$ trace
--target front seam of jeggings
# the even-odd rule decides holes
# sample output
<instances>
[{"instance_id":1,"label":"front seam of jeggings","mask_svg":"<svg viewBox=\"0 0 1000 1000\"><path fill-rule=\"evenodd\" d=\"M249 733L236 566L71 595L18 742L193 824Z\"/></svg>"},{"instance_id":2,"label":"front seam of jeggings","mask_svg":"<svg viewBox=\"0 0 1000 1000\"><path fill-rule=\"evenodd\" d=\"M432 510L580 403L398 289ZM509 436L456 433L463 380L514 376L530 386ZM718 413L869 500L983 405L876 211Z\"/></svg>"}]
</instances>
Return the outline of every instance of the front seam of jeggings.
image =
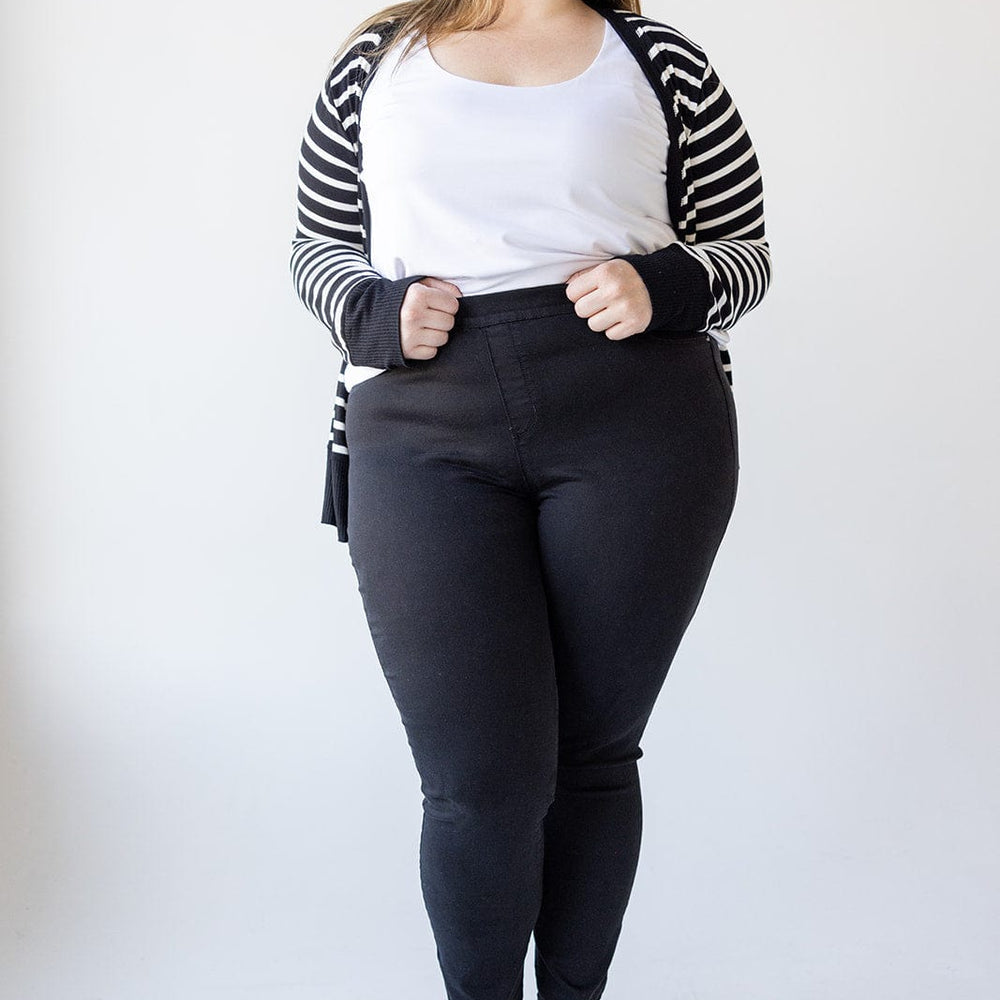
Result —
<instances>
[{"instance_id":1,"label":"front seam of jeggings","mask_svg":"<svg viewBox=\"0 0 1000 1000\"><path fill-rule=\"evenodd\" d=\"M504 416L511 441L513 452L524 488L530 491L538 488L532 480L524 463L518 439L528 428L523 428L519 430L515 428L512 413L506 396L503 391L503 382L497 369L496 359L487 336L485 347L490 356L490 365L497 387L500 401L504 411ZM491 327L488 325L478 328L482 331L488 331Z\"/></svg>"},{"instance_id":2,"label":"front seam of jeggings","mask_svg":"<svg viewBox=\"0 0 1000 1000\"><path fill-rule=\"evenodd\" d=\"M344 428L350 446L350 554L377 658L404 728L423 791L419 846L420 886L449 1000L522 1000L524 959L534 939L536 990L547 1000L597 1000L604 990L636 874L642 831L641 738L681 641L699 602L736 501L736 412L708 335L666 335L654 330L613 341L578 315L563 286L539 286L461 299L448 338L434 357L381 373L355 387Z\"/></svg>"}]
</instances>

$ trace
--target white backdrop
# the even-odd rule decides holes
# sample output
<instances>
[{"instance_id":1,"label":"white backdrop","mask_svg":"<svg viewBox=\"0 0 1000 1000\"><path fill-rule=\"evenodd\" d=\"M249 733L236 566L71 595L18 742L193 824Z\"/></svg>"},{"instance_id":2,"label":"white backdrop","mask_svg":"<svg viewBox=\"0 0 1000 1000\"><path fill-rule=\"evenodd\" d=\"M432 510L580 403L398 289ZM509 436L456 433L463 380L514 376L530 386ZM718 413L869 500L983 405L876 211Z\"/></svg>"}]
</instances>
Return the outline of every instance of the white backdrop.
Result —
<instances>
[{"instance_id":1,"label":"white backdrop","mask_svg":"<svg viewBox=\"0 0 1000 1000\"><path fill-rule=\"evenodd\" d=\"M374 4L183 2L168 7L42 1L3 8L2 554L2 1000L439 1000L443 993L417 879L420 791L402 726L373 652L346 547L320 521L324 452L338 360L324 330L295 299L288 268L299 140L334 49ZM645 830L641 864L606 1000L986 1000L998 995L1000 752L998 748L998 352L992 290L997 266L995 9L976 2L646 2L644 10L702 43L746 118L762 167L775 278L767 299L734 330L732 352L742 451L739 502L702 603L678 654L644 741Z\"/></svg>"}]
</instances>

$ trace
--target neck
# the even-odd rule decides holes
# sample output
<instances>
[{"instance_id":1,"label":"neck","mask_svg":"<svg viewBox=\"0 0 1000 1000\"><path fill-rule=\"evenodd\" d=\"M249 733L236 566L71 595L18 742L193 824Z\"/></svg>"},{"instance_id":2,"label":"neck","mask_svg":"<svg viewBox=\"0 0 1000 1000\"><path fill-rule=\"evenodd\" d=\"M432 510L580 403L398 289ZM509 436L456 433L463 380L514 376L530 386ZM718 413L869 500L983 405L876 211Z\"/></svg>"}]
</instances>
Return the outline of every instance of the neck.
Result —
<instances>
[{"instance_id":1,"label":"neck","mask_svg":"<svg viewBox=\"0 0 1000 1000\"><path fill-rule=\"evenodd\" d=\"M494 26L500 28L522 25L534 24L580 13L581 9L591 6L584 0L504 0L502 12L497 19Z\"/></svg>"}]
</instances>

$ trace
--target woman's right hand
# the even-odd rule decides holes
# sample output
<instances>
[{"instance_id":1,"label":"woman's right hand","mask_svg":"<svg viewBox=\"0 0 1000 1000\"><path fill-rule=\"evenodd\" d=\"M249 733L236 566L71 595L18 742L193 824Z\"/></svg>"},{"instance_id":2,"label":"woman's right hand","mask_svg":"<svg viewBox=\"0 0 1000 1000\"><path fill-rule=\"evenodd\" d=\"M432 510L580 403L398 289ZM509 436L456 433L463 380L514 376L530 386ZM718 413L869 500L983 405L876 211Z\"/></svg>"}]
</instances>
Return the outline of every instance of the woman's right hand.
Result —
<instances>
[{"instance_id":1,"label":"woman's right hand","mask_svg":"<svg viewBox=\"0 0 1000 1000\"><path fill-rule=\"evenodd\" d=\"M434 277L426 277L408 286L400 310L400 337L403 357L414 360L426 360L434 357L438 352L438 348L447 342L455 321L454 316L458 309L458 300L462 294L461 289L453 283Z\"/></svg>"}]
</instances>

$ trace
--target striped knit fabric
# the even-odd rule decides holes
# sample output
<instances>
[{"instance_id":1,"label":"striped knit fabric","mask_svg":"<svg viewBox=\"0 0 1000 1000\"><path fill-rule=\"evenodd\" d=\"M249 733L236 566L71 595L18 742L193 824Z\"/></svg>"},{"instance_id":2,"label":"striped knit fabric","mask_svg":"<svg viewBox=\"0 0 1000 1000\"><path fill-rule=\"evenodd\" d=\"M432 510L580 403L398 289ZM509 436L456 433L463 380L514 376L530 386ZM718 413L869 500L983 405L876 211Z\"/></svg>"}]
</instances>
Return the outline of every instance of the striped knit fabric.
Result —
<instances>
[{"instance_id":1,"label":"striped knit fabric","mask_svg":"<svg viewBox=\"0 0 1000 1000\"><path fill-rule=\"evenodd\" d=\"M666 183L670 216L680 240L650 254L623 254L644 280L654 309L650 329L702 332L728 330L761 301L770 283L771 263L764 222L762 177L751 140L735 104L700 46L659 20L585 0L609 20L635 56L662 104L670 138ZM322 523L337 526L339 541L347 542L347 474L349 458L344 428L348 396L343 377L348 363L384 368L410 363L402 354L398 315L407 287L425 274L390 280L372 268L368 255L368 200L359 178L361 159L358 116L364 89L379 60L367 57L397 26L386 20L357 38L332 67L314 106L301 146L298 177L298 221L291 249L290 268L298 298L327 329L342 358L327 453ZM729 351L721 351L729 384L733 384Z\"/></svg>"}]
</instances>

